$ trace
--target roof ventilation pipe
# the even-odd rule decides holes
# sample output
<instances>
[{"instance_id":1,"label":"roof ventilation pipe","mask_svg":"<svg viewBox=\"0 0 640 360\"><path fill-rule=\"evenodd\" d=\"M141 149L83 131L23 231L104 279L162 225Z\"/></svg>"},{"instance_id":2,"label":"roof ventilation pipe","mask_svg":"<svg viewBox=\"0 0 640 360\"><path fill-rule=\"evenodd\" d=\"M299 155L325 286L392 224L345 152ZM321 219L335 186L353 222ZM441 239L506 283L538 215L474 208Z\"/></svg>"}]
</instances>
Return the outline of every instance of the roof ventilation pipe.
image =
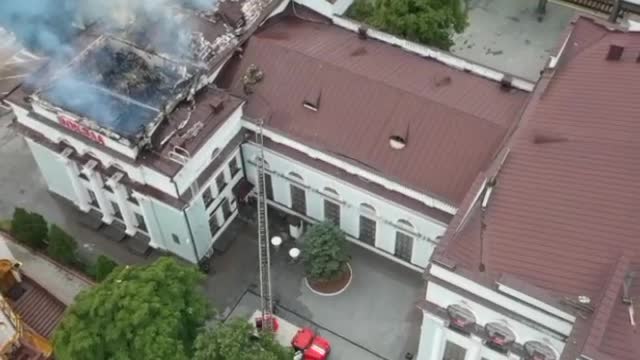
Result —
<instances>
[{"instance_id":1,"label":"roof ventilation pipe","mask_svg":"<svg viewBox=\"0 0 640 360\"><path fill-rule=\"evenodd\" d=\"M409 135L410 129L410 125L409 120L404 117L399 117L394 121L394 125L390 131L389 144L392 149L396 150L400 150L405 148L408 142Z\"/></svg>"},{"instance_id":2,"label":"roof ventilation pipe","mask_svg":"<svg viewBox=\"0 0 640 360\"><path fill-rule=\"evenodd\" d=\"M389 139L389 143L391 148L397 150L399 150L403 149L406 145L406 139L400 136L396 135L392 135Z\"/></svg>"},{"instance_id":3,"label":"roof ventilation pipe","mask_svg":"<svg viewBox=\"0 0 640 360\"><path fill-rule=\"evenodd\" d=\"M513 77L510 75L504 74L500 82L500 88L504 91L508 91L512 89Z\"/></svg>"},{"instance_id":4,"label":"roof ventilation pipe","mask_svg":"<svg viewBox=\"0 0 640 360\"><path fill-rule=\"evenodd\" d=\"M611 61L618 61L620 60L622 56L624 51L624 47L622 44L618 44L614 43L615 44L610 44L606 59L606 60Z\"/></svg>"},{"instance_id":5,"label":"roof ventilation pipe","mask_svg":"<svg viewBox=\"0 0 640 360\"><path fill-rule=\"evenodd\" d=\"M368 28L365 26L360 26L358 29L358 38L362 40L366 40L368 37Z\"/></svg>"}]
</instances>

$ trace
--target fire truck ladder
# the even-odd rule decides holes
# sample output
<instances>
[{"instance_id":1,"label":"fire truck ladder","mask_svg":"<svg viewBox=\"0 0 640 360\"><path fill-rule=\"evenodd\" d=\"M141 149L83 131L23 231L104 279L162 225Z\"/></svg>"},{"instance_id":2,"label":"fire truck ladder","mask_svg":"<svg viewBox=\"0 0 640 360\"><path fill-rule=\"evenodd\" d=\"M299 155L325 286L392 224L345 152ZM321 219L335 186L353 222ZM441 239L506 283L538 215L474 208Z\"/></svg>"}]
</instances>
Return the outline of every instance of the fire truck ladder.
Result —
<instances>
[{"instance_id":1,"label":"fire truck ladder","mask_svg":"<svg viewBox=\"0 0 640 360\"><path fill-rule=\"evenodd\" d=\"M257 202L258 224L259 260L260 291L261 301L261 317L262 329L268 331L273 331L273 307L271 283L269 238L268 229L267 202L265 188L265 176L263 132L263 122L260 121L258 130L256 133L256 140L259 150L259 154L257 164Z\"/></svg>"}]
</instances>

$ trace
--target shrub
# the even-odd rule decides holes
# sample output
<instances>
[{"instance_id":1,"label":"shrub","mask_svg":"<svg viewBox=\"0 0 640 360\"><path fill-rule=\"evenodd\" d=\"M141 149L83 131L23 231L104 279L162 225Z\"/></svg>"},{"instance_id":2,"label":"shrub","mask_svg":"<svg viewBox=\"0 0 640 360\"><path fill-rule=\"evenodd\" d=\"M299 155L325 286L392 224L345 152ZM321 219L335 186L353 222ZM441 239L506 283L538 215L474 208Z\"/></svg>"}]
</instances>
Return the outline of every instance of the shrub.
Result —
<instances>
[{"instance_id":1,"label":"shrub","mask_svg":"<svg viewBox=\"0 0 640 360\"><path fill-rule=\"evenodd\" d=\"M47 252L50 257L64 264L71 265L75 263L76 259L76 254L77 244L74 239L57 225L53 224L50 228L48 237L49 241Z\"/></svg>"},{"instance_id":2,"label":"shrub","mask_svg":"<svg viewBox=\"0 0 640 360\"><path fill-rule=\"evenodd\" d=\"M100 282L104 280L118 265L115 261L106 256L100 255L97 260L94 266L93 272L92 276L95 277L96 281Z\"/></svg>"},{"instance_id":3,"label":"shrub","mask_svg":"<svg viewBox=\"0 0 640 360\"><path fill-rule=\"evenodd\" d=\"M16 208L11 223L12 234L18 241L34 249L42 249L46 247L46 240L48 229L47 223L43 217L37 213L29 212L22 208Z\"/></svg>"},{"instance_id":4,"label":"shrub","mask_svg":"<svg viewBox=\"0 0 640 360\"><path fill-rule=\"evenodd\" d=\"M3 219L1 220L0 221L0 231L5 231L3 232L11 233L11 227L12 220L10 219Z\"/></svg>"},{"instance_id":5,"label":"shrub","mask_svg":"<svg viewBox=\"0 0 640 360\"><path fill-rule=\"evenodd\" d=\"M314 225L310 228L305 236L304 248L302 255L306 274L310 279L318 281L328 281L336 278L343 274L347 269L347 263L350 259L348 252L348 244L344 234L341 230L334 225L326 222Z\"/></svg>"},{"instance_id":6,"label":"shrub","mask_svg":"<svg viewBox=\"0 0 640 360\"><path fill-rule=\"evenodd\" d=\"M463 32L467 25L467 13L465 3L459 0L355 0L348 10L347 15L359 21L402 38L448 50L453 44L453 34Z\"/></svg>"}]
</instances>

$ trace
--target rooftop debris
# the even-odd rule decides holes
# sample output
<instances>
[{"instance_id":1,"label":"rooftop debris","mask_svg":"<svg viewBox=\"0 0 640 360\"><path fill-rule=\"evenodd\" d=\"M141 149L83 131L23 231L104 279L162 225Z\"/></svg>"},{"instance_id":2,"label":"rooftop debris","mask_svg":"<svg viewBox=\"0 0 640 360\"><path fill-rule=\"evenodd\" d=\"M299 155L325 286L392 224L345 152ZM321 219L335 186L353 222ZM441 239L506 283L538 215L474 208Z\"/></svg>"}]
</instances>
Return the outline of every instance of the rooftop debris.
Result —
<instances>
[{"instance_id":1,"label":"rooftop debris","mask_svg":"<svg viewBox=\"0 0 640 360\"><path fill-rule=\"evenodd\" d=\"M243 77L242 80L243 85L245 94L249 94L253 93L253 86L260 82L263 79L264 75L263 71L255 64L250 64L247 68L246 72Z\"/></svg>"}]
</instances>

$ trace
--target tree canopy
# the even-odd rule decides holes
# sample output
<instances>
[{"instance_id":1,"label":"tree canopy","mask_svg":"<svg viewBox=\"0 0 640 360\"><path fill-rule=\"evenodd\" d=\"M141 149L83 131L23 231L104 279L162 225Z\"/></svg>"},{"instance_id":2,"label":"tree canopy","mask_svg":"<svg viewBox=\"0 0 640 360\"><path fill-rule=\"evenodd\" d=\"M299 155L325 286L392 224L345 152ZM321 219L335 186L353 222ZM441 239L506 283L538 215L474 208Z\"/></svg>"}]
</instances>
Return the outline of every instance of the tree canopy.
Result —
<instances>
[{"instance_id":1,"label":"tree canopy","mask_svg":"<svg viewBox=\"0 0 640 360\"><path fill-rule=\"evenodd\" d=\"M314 224L305 235L303 258L306 275L313 280L322 281L326 281L334 279L343 274L347 269L346 265L350 258L348 254L348 244L344 234L339 228L328 222Z\"/></svg>"},{"instance_id":2,"label":"tree canopy","mask_svg":"<svg viewBox=\"0 0 640 360\"><path fill-rule=\"evenodd\" d=\"M347 13L350 17L386 32L396 35L402 38L447 50L453 45L452 37L454 33L461 33L467 25L467 14L463 0L355 0Z\"/></svg>"},{"instance_id":3,"label":"tree canopy","mask_svg":"<svg viewBox=\"0 0 640 360\"><path fill-rule=\"evenodd\" d=\"M267 334L263 334L258 338L252 336L253 331L253 327L250 323L243 319L233 319L204 332L196 338L195 347L194 360L291 360L293 357L293 350L283 346L276 342L272 335Z\"/></svg>"},{"instance_id":4,"label":"tree canopy","mask_svg":"<svg viewBox=\"0 0 640 360\"><path fill-rule=\"evenodd\" d=\"M161 258L151 265L141 266L119 267L101 283L79 295L75 302L67 311L64 318L55 333L53 338L56 360L104 360L108 359L123 360L129 359L142 360L172 359L179 360L191 359L194 341L208 314L208 308L199 286L202 275L196 268L179 264L171 258Z\"/></svg>"}]
</instances>

